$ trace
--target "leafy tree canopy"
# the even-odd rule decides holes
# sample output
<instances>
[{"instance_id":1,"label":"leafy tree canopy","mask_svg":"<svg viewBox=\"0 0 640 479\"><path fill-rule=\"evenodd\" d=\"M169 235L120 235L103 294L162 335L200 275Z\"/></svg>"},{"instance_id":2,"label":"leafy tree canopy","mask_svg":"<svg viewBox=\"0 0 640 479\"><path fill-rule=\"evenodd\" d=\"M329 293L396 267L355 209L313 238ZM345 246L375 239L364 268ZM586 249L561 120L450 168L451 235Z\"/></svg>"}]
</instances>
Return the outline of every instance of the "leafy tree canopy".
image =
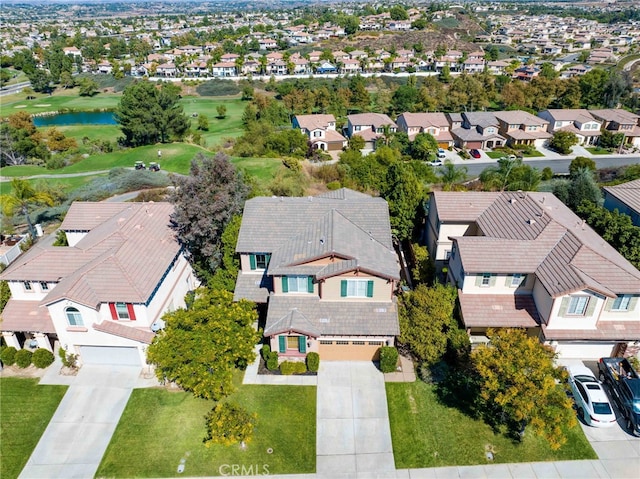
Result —
<instances>
[{"instance_id":1,"label":"leafy tree canopy","mask_svg":"<svg viewBox=\"0 0 640 479\"><path fill-rule=\"evenodd\" d=\"M190 309L180 309L162 316L167 325L154 339L147 352L148 361L156 366L156 374L159 380L168 380L174 382L197 397L218 400L233 392L232 378L234 370L238 367L242 368L255 359L254 345L259 341L260 336L253 326L257 316L254 303L244 300L233 302L233 293L226 291L217 291L201 287L196 293L195 299Z\"/></svg>"}]
</instances>

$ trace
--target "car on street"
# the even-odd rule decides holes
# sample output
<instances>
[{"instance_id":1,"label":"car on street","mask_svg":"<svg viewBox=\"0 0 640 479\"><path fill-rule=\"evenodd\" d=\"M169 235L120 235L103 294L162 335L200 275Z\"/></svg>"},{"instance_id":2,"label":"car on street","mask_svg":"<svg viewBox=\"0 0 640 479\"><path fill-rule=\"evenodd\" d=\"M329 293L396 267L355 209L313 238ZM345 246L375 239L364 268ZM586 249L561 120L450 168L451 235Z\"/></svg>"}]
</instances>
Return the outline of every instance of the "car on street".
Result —
<instances>
[{"instance_id":1,"label":"car on street","mask_svg":"<svg viewBox=\"0 0 640 479\"><path fill-rule=\"evenodd\" d=\"M444 163L443 163L442 159L438 158L434 160L427 163L433 167L443 166Z\"/></svg>"},{"instance_id":2,"label":"car on street","mask_svg":"<svg viewBox=\"0 0 640 479\"><path fill-rule=\"evenodd\" d=\"M577 364L566 367L569 374L568 382L576 405L578 417L584 421L587 425L595 427L609 427L616 424L616 417L607 395L601 384L595 377L592 371L583 364Z\"/></svg>"},{"instance_id":3,"label":"car on street","mask_svg":"<svg viewBox=\"0 0 640 479\"><path fill-rule=\"evenodd\" d=\"M470 152L469 152L472 157L477 159L482 157L480 153L479 150L475 149L471 149Z\"/></svg>"}]
</instances>

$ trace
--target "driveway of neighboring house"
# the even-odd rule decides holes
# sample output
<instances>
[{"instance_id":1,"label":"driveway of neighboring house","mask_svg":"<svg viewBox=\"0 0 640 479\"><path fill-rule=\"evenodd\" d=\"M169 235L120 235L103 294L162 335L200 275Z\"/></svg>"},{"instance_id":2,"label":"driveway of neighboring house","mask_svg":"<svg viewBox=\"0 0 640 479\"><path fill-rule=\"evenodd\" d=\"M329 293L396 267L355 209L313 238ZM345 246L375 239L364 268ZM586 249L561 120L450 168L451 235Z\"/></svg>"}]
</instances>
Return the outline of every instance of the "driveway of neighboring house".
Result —
<instances>
[{"instance_id":1,"label":"driveway of neighboring house","mask_svg":"<svg viewBox=\"0 0 640 479\"><path fill-rule=\"evenodd\" d=\"M141 368L128 366L102 366L84 365L75 377L59 376L61 384L69 384L69 388L19 477L25 479L66 478L90 478L94 476L134 387L145 386L145 380L140 379Z\"/></svg>"},{"instance_id":2,"label":"driveway of neighboring house","mask_svg":"<svg viewBox=\"0 0 640 479\"><path fill-rule=\"evenodd\" d=\"M317 384L316 465L317 477L333 478L346 475L350 477L373 477L372 474L387 474L391 477L395 477L395 467L393 455L386 396L383 374L370 362L337 362L323 361L319 370Z\"/></svg>"}]
</instances>

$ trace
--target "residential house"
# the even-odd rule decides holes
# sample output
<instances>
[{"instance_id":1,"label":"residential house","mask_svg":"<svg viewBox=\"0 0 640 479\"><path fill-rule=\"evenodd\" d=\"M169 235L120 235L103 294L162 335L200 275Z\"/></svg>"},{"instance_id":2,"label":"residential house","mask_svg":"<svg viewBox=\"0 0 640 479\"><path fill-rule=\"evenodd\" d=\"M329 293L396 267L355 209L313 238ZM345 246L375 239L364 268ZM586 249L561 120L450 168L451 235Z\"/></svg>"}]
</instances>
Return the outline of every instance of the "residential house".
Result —
<instances>
[{"instance_id":1,"label":"residential house","mask_svg":"<svg viewBox=\"0 0 640 479\"><path fill-rule=\"evenodd\" d=\"M64 47L62 52L66 55L71 56L75 59L77 57L78 57L82 58L82 54L81 50L75 47L71 46L72 47Z\"/></svg>"},{"instance_id":2,"label":"residential house","mask_svg":"<svg viewBox=\"0 0 640 479\"><path fill-rule=\"evenodd\" d=\"M575 134L578 139L580 145L597 145L601 133L602 121L598 120L592 116L588 110L584 109L549 109L538 113L538 116L548 122L548 131L553 134L557 131L568 131Z\"/></svg>"},{"instance_id":3,"label":"residential house","mask_svg":"<svg viewBox=\"0 0 640 479\"><path fill-rule=\"evenodd\" d=\"M191 77L206 77L209 73L209 69L205 61L195 61L186 65L184 69L186 76Z\"/></svg>"},{"instance_id":4,"label":"residential house","mask_svg":"<svg viewBox=\"0 0 640 479\"><path fill-rule=\"evenodd\" d=\"M553 136L546 130L549 122L542 118L521 110L515 110L513 111L504 111L494 112L494 115L497 119L499 123L499 133L506 138L507 144L511 146L522 145L531 145L537 148L542 146Z\"/></svg>"},{"instance_id":5,"label":"residential house","mask_svg":"<svg viewBox=\"0 0 640 479\"><path fill-rule=\"evenodd\" d=\"M510 68L510 63L505 61L499 60L494 61L487 62L487 69L489 73L496 75L501 75L506 73L509 66Z\"/></svg>"},{"instance_id":6,"label":"residential house","mask_svg":"<svg viewBox=\"0 0 640 479\"><path fill-rule=\"evenodd\" d=\"M533 66L529 66L525 65L516 69L514 72L514 78L523 81L529 82L540 74L540 69Z\"/></svg>"},{"instance_id":7,"label":"residential house","mask_svg":"<svg viewBox=\"0 0 640 479\"><path fill-rule=\"evenodd\" d=\"M621 213L625 214L631 217L632 223L636 226L640 227L640 179L631 181L613 186L603 187L604 201L604 207L611 211L616 209Z\"/></svg>"},{"instance_id":8,"label":"residential house","mask_svg":"<svg viewBox=\"0 0 640 479\"><path fill-rule=\"evenodd\" d=\"M426 113L411 113L407 112L400 115L396 121L399 130L405 132L412 141L418 133L427 133L432 135L437 141L440 148L448 148L453 146L453 138L450 132L450 128L449 123L445 114L440 112Z\"/></svg>"},{"instance_id":9,"label":"residential house","mask_svg":"<svg viewBox=\"0 0 640 479\"><path fill-rule=\"evenodd\" d=\"M623 143L640 149L640 116L622 109L601 109L599 110L589 110L590 114L595 118L603 122L603 128L613 133L622 133L624 136Z\"/></svg>"},{"instance_id":10,"label":"residential house","mask_svg":"<svg viewBox=\"0 0 640 479\"><path fill-rule=\"evenodd\" d=\"M523 328L553 348L563 358L595 359L620 353L640 339L640 272L551 193L525 192L433 192L430 200L426 235L429 252L439 266L447 265L447 281L457 287L461 319L473 343L486 341L486 329L510 327Z\"/></svg>"},{"instance_id":11,"label":"residential house","mask_svg":"<svg viewBox=\"0 0 640 479\"><path fill-rule=\"evenodd\" d=\"M321 150L330 151L339 151L347 146L347 139L336 131L336 121L334 116L330 114L314 114L310 115L296 115L293 120L293 128L299 128L308 138L313 147Z\"/></svg>"},{"instance_id":12,"label":"residential house","mask_svg":"<svg viewBox=\"0 0 640 479\"><path fill-rule=\"evenodd\" d=\"M12 294L2 314L0 329L6 345L17 347L39 347L53 350L55 340L70 353L78 354L82 363L145 365L145 350L154 337L154 331L163 327L162 314L185 305L183 296L198 285L197 281L173 230L169 226L173 206L168 203L108 203L74 202L60 227L66 234L69 246L52 246L52 238L41 240L14 262L0 275L0 279L8 282Z\"/></svg>"},{"instance_id":13,"label":"residential house","mask_svg":"<svg viewBox=\"0 0 640 479\"><path fill-rule=\"evenodd\" d=\"M392 345L399 331L395 293L400 278L398 259L393 247L387 204L384 200L344 188L315 197L255 197L246 202L236 248L241 264L234 295L236 300L247 299L266 305L267 310L264 322L264 335L282 360L303 360L307 352L318 352L322 360L370 360L377 359L381 345Z\"/></svg>"},{"instance_id":14,"label":"residential house","mask_svg":"<svg viewBox=\"0 0 640 479\"><path fill-rule=\"evenodd\" d=\"M499 134L499 122L493 113L487 112L465 112L460 114L447 114L451 128L451 133L453 137L455 145L460 148L475 149L489 149L505 145L507 139Z\"/></svg>"},{"instance_id":15,"label":"residential house","mask_svg":"<svg viewBox=\"0 0 640 479\"><path fill-rule=\"evenodd\" d=\"M212 75L216 77L231 77L237 75L237 68L235 62L219 62L211 66Z\"/></svg>"},{"instance_id":16,"label":"residential house","mask_svg":"<svg viewBox=\"0 0 640 479\"><path fill-rule=\"evenodd\" d=\"M385 132L395 133L399 127L386 114L374 113L362 113L360 114L347 115L346 137L350 138L354 135L362 136L365 141L365 147L361 150L363 154L367 154L375 150L377 141L384 136Z\"/></svg>"},{"instance_id":17,"label":"residential house","mask_svg":"<svg viewBox=\"0 0 640 479\"><path fill-rule=\"evenodd\" d=\"M166 63L157 66L156 71L156 75L162 77L176 77L178 73L178 70L175 64L171 63Z\"/></svg>"}]
</instances>

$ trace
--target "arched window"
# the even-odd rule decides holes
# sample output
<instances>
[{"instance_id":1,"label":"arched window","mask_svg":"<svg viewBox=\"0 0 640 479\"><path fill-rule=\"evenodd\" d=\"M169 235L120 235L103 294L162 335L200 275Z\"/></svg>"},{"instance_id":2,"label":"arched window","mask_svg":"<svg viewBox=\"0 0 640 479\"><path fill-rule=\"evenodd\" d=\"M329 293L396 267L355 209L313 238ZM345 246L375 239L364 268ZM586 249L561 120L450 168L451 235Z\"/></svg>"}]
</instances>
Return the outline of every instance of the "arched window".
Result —
<instances>
[{"instance_id":1,"label":"arched window","mask_svg":"<svg viewBox=\"0 0 640 479\"><path fill-rule=\"evenodd\" d=\"M69 307L65 309L65 312L69 325L74 326L84 326L80 311L74 307Z\"/></svg>"}]
</instances>

